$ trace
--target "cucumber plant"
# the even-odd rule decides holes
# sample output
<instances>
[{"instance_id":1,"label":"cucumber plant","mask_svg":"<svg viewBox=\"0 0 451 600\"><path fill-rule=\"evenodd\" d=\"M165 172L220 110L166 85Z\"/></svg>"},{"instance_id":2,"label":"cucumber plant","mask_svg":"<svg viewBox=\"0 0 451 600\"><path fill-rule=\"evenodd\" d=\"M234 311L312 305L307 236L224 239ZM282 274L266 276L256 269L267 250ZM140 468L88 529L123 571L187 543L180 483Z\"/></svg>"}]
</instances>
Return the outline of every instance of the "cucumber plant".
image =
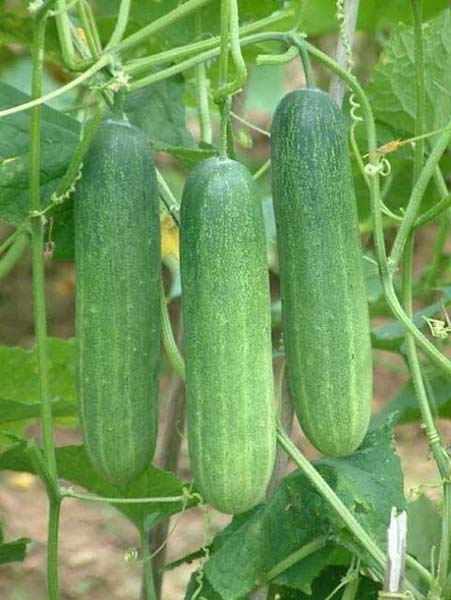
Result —
<instances>
[{"instance_id":1,"label":"cucumber plant","mask_svg":"<svg viewBox=\"0 0 451 600\"><path fill-rule=\"evenodd\" d=\"M46 589L31 594L57 600L66 593L64 545L58 552L59 520L66 499L114 505L137 529L139 549L128 549L125 561L142 567L142 599L169 598L161 580L182 563L191 575L184 596L189 600L405 598L443 600L451 598L451 461L436 418L450 415L447 305L451 298L447 245L451 210L446 169L451 138L449 76L451 16L445 0L406 0L392 11L351 0L318 10L317 3L192 0L177 2L48 0L0 8L2 63L14 62L18 47L31 54L31 97L0 81L0 216L12 229L0 244L0 307L14 277L27 276L26 261L31 260L35 348L0 347L0 469L38 474L49 500ZM427 488L441 492L440 505L423 494L416 502L406 497L393 432L395 424L421 422L437 473ZM53 287L45 287L51 256L76 272L74 339L54 338ZM181 531L179 518L195 506L204 519L199 549L168 565L164 550ZM381 411L373 399L373 366L377 366L374 386L379 399L381 381L389 370L400 369L407 383ZM27 538L5 542L0 528L0 563L27 559ZM278 108L266 111L271 134L244 111L257 98ZM79 427L83 444L55 445L55 426ZM381 58L376 66L353 41L353 29L364 31ZM320 49L333 24L339 34L336 57ZM213 535L213 508L230 516L230 523ZM256 134L246 149L240 148L237 122ZM431 260L425 257L420 229L434 241ZM303 73L298 87L282 85L284 74ZM24 426L35 421L42 425L38 444ZM47 64L51 75L64 80L46 93ZM397 361L381 360L380 350L397 354ZM26 594L15 577L14 598ZM261 153L261 137L271 140ZM293 428L293 409L301 428ZM158 429L158 395L162 420Z\"/></svg>"}]
</instances>

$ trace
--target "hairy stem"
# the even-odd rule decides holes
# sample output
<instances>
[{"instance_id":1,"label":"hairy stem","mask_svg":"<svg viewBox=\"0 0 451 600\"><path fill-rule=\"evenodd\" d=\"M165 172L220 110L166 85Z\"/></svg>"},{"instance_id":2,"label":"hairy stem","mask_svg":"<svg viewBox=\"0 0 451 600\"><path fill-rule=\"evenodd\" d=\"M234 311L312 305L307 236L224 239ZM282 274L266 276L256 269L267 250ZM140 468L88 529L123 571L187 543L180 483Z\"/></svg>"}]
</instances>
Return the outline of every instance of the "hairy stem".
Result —
<instances>
[{"instance_id":1,"label":"hairy stem","mask_svg":"<svg viewBox=\"0 0 451 600\"><path fill-rule=\"evenodd\" d=\"M124 71L129 74L135 76L144 73L153 68L162 64L167 64L181 60L191 55L196 54L218 47L221 39L219 35L211 38L175 48L142 58L132 60L124 65ZM292 13L292 9L288 9L273 15L246 25L240 28L240 36L248 35L284 19Z\"/></svg>"},{"instance_id":2,"label":"hairy stem","mask_svg":"<svg viewBox=\"0 0 451 600\"><path fill-rule=\"evenodd\" d=\"M147 540L147 533L145 525L143 523L140 529L141 549L141 556L143 564L144 584L144 592L145 590L144 600L157 600L158 598L154 583L151 557Z\"/></svg>"},{"instance_id":3,"label":"hairy stem","mask_svg":"<svg viewBox=\"0 0 451 600\"><path fill-rule=\"evenodd\" d=\"M173 334L172 326L170 320L165 293L163 282L161 282L161 308L162 330L162 339L164 348L171 364L174 370L183 381L185 378L185 366L183 358L179 350Z\"/></svg>"},{"instance_id":4,"label":"hairy stem","mask_svg":"<svg viewBox=\"0 0 451 600\"><path fill-rule=\"evenodd\" d=\"M58 574L58 544L59 522L61 504L60 501L52 500L49 504L48 537L47 542L47 581L49 597L49 600L58 600L59 595Z\"/></svg>"},{"instance_id":5,"label":"hairy stem","mask_svg":"<svg viewBox=\"0 0 451 600\"><path fill-rule=\"evenodd\" d=\"M79 0L77 6L80 19L86 39L87 46L90 54L93 59L98 59L99 53L96 41L96 36L93 31L93 24L88 15L87 6L83 0Z\"/></svg>"},{"instance_id":6,"label":"hairy stem","mask_svg":"<svg viewBox=\"0 0 451 600\"><path fill-rule=\"evenodd\" d=\"M121 0L119 11L115 27L111 37L105 49L114 48L121 41L123 37L128 24L131 2L131 0Z\"/></svg>"},{"instance_id":7,"label":"hairy stem","mask_svg":"<svg viewBox=\"0 0 451 600\"><path fill-rule=\"evenodd\" d=\"M31 101L0 111L0 118L40 106L57 97L77 87L81 84L89 79L111 62L111 57L108 55L103 55L96 63L79 76L65 85L43 96L36 96Z\"/></svg>"},{"instance_id":8,"label":"hairy stem","mask_svg":"<svg viewBox=\"0 0 451 600\"><path fill-rule=\"evenodd\" d=\"M300 561L322 548L327 543L327 536L321 536L311 541L292 553L277 564L268 571L263 578L263 582L267 583L287 570Z\"/></svg>"},{"instance_id":9,"label":"hairy stem","mask_svg":"<svg viewBox=\"0 0 451 600\"><path fill-rule=\"evenodd\" d=\"M418 177L410 197L408 205L402 222L391 251L389 262L390 270L395 271L400 261L411 230L413 228L420 204L427 187L442 156L446 150L451 139L451 129L441 134L434 145L424 167ZM419 160L416 157L415 161Z\"/></svg>"},{"instance_id":10,"label":"hairy stem","mask_svg":"<svg viewBox=\"0 0 451 600\"><path fill-rule=\"evenodd\" d=\"M151 36L173 24L195 11L208 4L211 0L188 0L175 9L167 13L154 21L134 34L124 39L119 43L112 50L123 53L132 49L144 42Z\"/></svg>"},{"instance_id":11,"label":"hairy stem","mask_svg":"<svg viewBox=\"0 0 451 600\"><path fill-rule=\"evenodd\" d=\"M165 503L177 503L186 501L186 496L153 497L131 498L107 497L102 497L89 494L84 494L76 492L68 488L60 488L61 497L72 497L80 500L98 503L119 504L142 504Z\"/></svg>"},{"instance_id":12,"label":"hairy stem","mask_svg":"<svg viewBox=\"0 0 451 600\"><path fill-rule=\"evenodd\" d=\"M200 130L200 137L201 141L211 144L212 140L212 129L209 105L209 81L207 77L205 62L195 66L196 83L197 111L198 111ZM202 21L200 13L196 13L196 33L199 38L202 34Z\"/></svg>"},{"instance_id":13,"label":"hairy stem","mask_svg":"<svg viewBox=\"0 0 451 600\"><path fill-rule=\"evenodd\" d=\"M75 64L75 53L72 39L69 16L66 7L66 0L57 0L56 6L57 8L57 13L55 17L59 41L64 63L68 69L72 69Z\"/></svg>"},{"instance_id":14,"label":"hairy stem","mask_svg":"<svg viewBox=\"0 0 451 600\"><path fill-rule=\"evenodd\" d=\"M49 390L47 346L47 331L45 294L43 247L43 224L40 216L31 219L33 283L34 316L40 386L41 416L43 435L44 457L51 476L56 479L57 475L52 426L52 414ZM41 114L40 107L35 107L32 112L31 119L31 127L30 154L31 158L30 173L31 207L33 213L39 214L41 205L40 194L40 136ZM42 86L43 52L45 37L46 20L42 19L34 24L32 98L40 97Z\"/></svg>"}]
</instances>

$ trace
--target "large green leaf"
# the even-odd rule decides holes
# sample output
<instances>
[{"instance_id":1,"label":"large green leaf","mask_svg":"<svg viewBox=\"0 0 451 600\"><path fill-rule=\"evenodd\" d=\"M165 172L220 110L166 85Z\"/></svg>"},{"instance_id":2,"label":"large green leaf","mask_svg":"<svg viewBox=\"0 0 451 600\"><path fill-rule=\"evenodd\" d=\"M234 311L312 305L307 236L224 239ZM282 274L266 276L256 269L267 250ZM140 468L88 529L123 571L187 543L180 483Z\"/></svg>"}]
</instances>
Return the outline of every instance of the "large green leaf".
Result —
<instances>
[{"instance_id":1,"label":"large green leaf","mask_svg":"<svg viewBox=\"0 0 451 600\"><path fill-rule=\"evenodd\" d=\"M30 111L24 111L0 119L0 217L12 224L17 225L23 222L30 209L29 177L30 149L30 132L31 116ZM79 139L80 127L78 122L62 113L43 105L41 129L41 189L42 207L46 206L52 194L66 170ZM0 110L21 104L29 100L29 97L11 86L0 82Z\"/></svg>"},{"instance_id":2,"label":"large green leaf","mask_svg":"<svg viewBox=\"0 0 451 600\"><path fill-rule=\"evenodd\" d=\"M431 500L426 495L422 495L416 500L407 505L408 522L407 535L407 550L409 554L413 556L423 565L428 568L431 566L431 557L432 547L439 548L441 535L441 518L436 508Z\"/></svg>"},{"instance_id":3,"label":"large green leaf","mask_svg":"<svg viewBox=\"0 0 451 600\"><path fill-rule=\"evenodd\" d=\"M300 472L296 471L284 479L270 500L249 512L235 517L230 525L215 537L211 550L211 556L204 567L205 575L217 594L229 600L235 600L245 596L260 582L264 580L268 571L301 547L322 535L329 534L347 548L357 552L356 544L345 529L342 521ZM392 505L402 509L405 505L400 464L393 448L391 431L387 428L370 431L360 449L351 456L338 459L324 459L314 463L317 469L366 530L382 547L385 543L385 533ZM278 577L275 583L296 588L308 593L313 581L331 561L334 565L336 559L332 550L333 546L329 544Z\"/></svg>"},{"instance_id":4,"label":"large green leaf","mask_svg":"<svg viewBox=\"0 0 451 600\"><path fill-rule=\"evenodd\" d=\"M401 25L396 28L375 69L372 83L368 87L369 98L377 118L395 128L413 135L415 130L416 94L413 28L405 25ZM426 120L426 129L430 131L446 126L449 121L451 109L451 13L448 8L423 26L424 60L425 64Z\"/></svg>"},{"instance_id":5,"label":"large green leaf","mask_svg":"<svg viewBox=\"0 0 451 600\"><path fill-rule=\"evenodd\" d=\"M25 349L17 347L11 347L1 346L0 351L0 397L25 403L33 404L39 402L39 381L36 349ZM75 403L75 341L58 338L48 338L48 345L49 387L52 400L63 399L71 403Z\"/></svg>"},{"instance_id":6,"label":"large green leaf","mask_svg":"<svg viewBox=\"0 0 451 600\"><path fill-rule=\"evenodd\" d=\"M172 474L151 466L136 480L129 485L126 490L121 490L102 479L91 465L83 446L63 446L56 449L57 466L59 478L80 486L93 493L102 496L115 498L119 497L134 498L144 497L149 498L183 496L185 483ZM180 511L183 507L183 502L155 502L157 503L123 504L113 505L132 521L135 525L140 526L150 513L157 513L161 515L169 515ZM16 471L22 471L37 474L28 454L26 441L19 441L0 455L0 469Z\"/></svg>"},{"instance_id":7,"label":"large green leaf","mask_svg":"<svg viewBox=\"0 0 451 600\"><path fill-rule=\"evenodd\" d=\"M404 0L390 0L390 2L382 2L378 0L361 0L358 18L358 29L371 32L392 27L400 22L410 23L412 19L410 5ZM302 4L302 17L301 26L304 31L311 35L315 35L338 29L335 15L336 11L336 0L305 0ZM428 19L447 7L447 0L429 0L423 3L423 18Z\"/></svg>"},{"instance_id":8,"label":"large green leaf","mask_svg":"<svg viewBox=\"0 0 451 600\"><path fill-rule=\"evenodd\" d=\"M183 99L184 89L184 78L179 75L150 85L128 95L125 102L125 111L131 123L140 128L147 136L155 149L164 148L171 146L193 146L194 142L186 126L185 104Z\"/></svg>"},{"instance_id":9,"label":"large green leaf","mask_svg":"<svg viewBox=\"0 0 451 600\"><path fill-rule=\"evenodd\" d=\"M38 362L37 361L36 349L28 349L2 346L0 350L0 432L4 433L9 432L17 434L21 434L27 424L40 418ZM78 413L75 389L75 345L74 340L66 340L54 338L48 338L48 358L50 397L55 422L60 425L75 425ZM5 440L0 438L0 447L5 444Z\"/></svg>"},{"instance_id":10,"label":"large green leaf","mask_svg":"<svg viewBox=\"0 0 451 600\"><path fill-rule=\"evenodd\" d=\"M413 382L409 381L384 407L380 413L372 419L376 422L382 423L388 421L398 424L403 424L422 421L421 412L419 408L417 396ZM430 379L428 389L431 393L430 398L435 415L439 417L451 419L451 384L450 379L444 376L438 375Z\"/></svg>"}]
</instances>

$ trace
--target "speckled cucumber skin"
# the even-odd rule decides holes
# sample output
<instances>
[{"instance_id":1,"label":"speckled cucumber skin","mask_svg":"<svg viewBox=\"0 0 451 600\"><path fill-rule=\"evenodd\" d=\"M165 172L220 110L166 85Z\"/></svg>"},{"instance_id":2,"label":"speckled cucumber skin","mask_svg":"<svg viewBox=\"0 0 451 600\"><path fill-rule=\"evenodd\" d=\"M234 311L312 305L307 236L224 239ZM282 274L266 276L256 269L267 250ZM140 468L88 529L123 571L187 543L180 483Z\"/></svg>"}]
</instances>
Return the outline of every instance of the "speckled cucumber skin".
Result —
<instances>
[{"instance_id":1,"label":"speckled cucumber skin","mask_svg":"<svg viewBox=\"0 0 451 600\"><path fill-rule=\"evenodd\" d=\"M74 200L76 281L77 385L83 435L90 460L100 475L115 485L124 486L137 477L150 465L154 453L157 431L158 372L160 345L160 231L158 195L154 163L145 136L136 128L123 121L110 119L101 123L84 161L82 177L77 187Z\"/></svg>"},{"instance_id":2,"label":"speckled cucumber skin","mask_svg":"<svg viewBox=\"0 0 451 600\"><path fill-rule=\"evenodd\" d=\"M350 165L346 125L342 114L330 95L312 87L291 92L281 100L274 114L271 141L272 181L279 254L282 307L282 323L289 387L297 415L304 432L313 445L327 456L336 457L350 454L361 444L370 420L372 389L372 365L369 318L358 225L358 219Z\"/></svg>"},{"instance_id":3,"label":"speckled cucumber skin","mask_svg":"<svg viewBox=\"0 0 451 600\"><path fill-rule=\"evenodd\" d=\"M204 499L220 511L231 514L246 511L263 499L273 469L276 441L271 339L270 302L264 227L261 204L255 195L252 178L244 166L230 159L212 158L199 164L188 178L183 194L181 210L181 268L185 349L189 452L194 479Z\"/></svg>"}]
</instances>

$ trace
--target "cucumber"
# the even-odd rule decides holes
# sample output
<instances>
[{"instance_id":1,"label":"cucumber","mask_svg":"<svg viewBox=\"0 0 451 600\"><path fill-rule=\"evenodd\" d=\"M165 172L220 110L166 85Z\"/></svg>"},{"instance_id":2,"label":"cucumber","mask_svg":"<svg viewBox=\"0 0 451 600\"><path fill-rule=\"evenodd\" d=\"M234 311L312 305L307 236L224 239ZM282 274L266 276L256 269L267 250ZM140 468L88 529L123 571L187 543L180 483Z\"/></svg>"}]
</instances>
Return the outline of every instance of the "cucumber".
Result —
<instances>
[{"instance_id":1,"label":"cucumber","mask_svg":"<svg viewBox=\"0 0 451 600\"><path fill-rule=\"evenodd\" d=\"M157 431L157 406L160 341L160 229L158 196L154 164L145 135L127 122L111 118L101 123L85 158L82 177L77 187L74 200L76 285L77 388L84 441L92 464L100 475L117 486L124 486L137 477L150 465L155 447Z\"/></svg>"},{"instance_id":2,"label":"cucumber","mask_svg":"<svg viewBox=\"0 0 451 600\"><path fill-rule=\"evenodd\" d=\"M351 454L360 444L367 430L370 418L372 390L372 363L369 320L355 197L350 166L345 119L330 95L315 88L304 88L288 94L281 100L274 114L271 139L272 183L279 256L282 310L282 327L289 386L296 413L304 433L313 445L324 454L333 457Z\"/></svg>"},{"instance_id":3,"label":"cucumber","mask_svg":"<svg viewBox=\"0 0 451 600\"><path fill-rule=\"evenodd\" d=\"M181 209L181 272L185 351L189 452L194 479L204 499L220 511L231 514L246 511L263 499L273 469L276 441L271 339L270 302L263 214L259 200L255 197L252 178L244 166L230 159L214 158L203 161L197 166L188 179L183 193Z\"/></svg>"}]
</instances>

